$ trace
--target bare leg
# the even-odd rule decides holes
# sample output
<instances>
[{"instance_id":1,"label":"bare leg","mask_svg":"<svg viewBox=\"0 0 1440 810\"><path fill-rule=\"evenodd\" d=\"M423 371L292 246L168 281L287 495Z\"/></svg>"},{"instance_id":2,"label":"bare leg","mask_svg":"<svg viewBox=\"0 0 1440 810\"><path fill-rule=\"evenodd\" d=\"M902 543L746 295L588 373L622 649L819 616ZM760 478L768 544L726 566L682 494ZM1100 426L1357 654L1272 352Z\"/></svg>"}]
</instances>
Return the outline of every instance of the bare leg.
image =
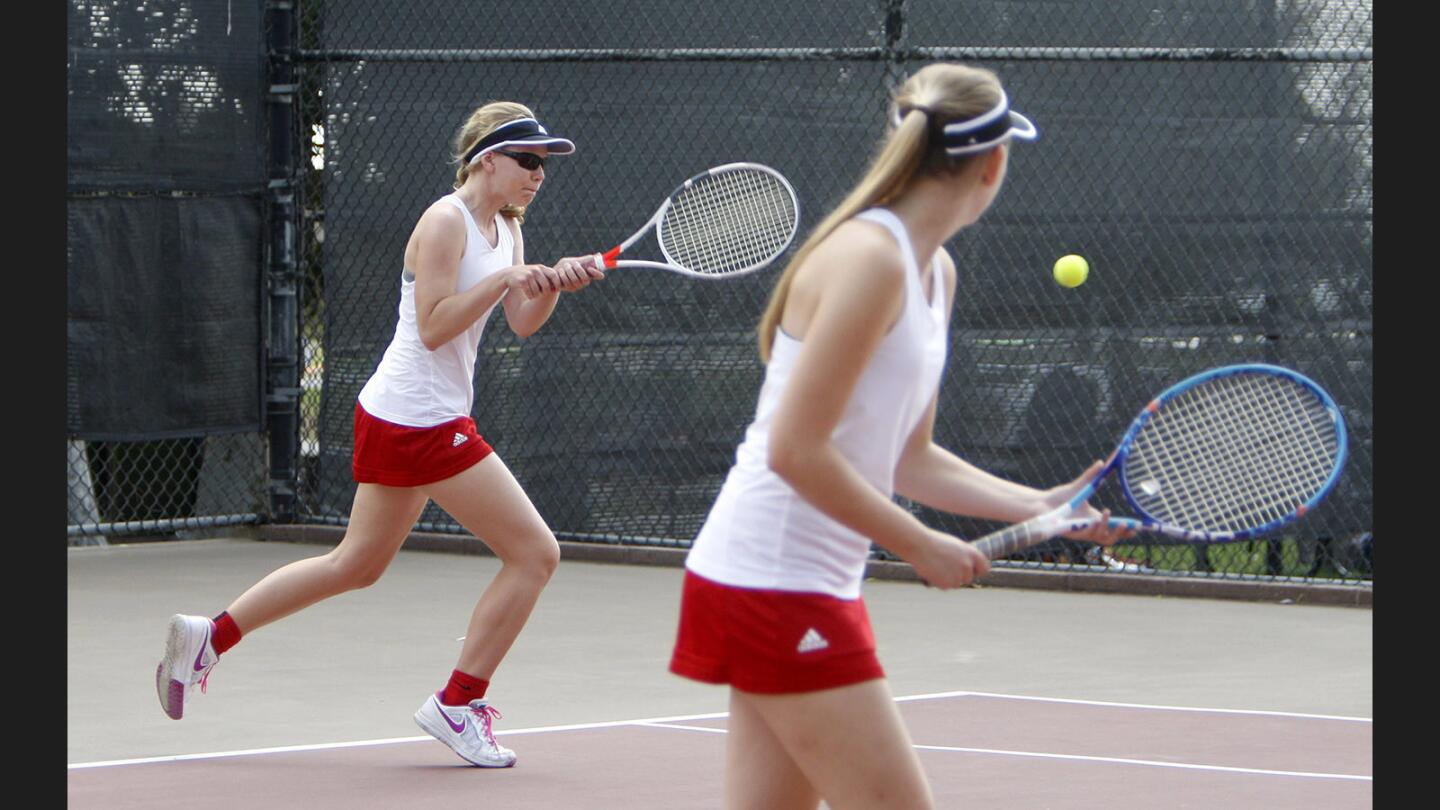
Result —
<instances>
[{"instance_id":1,"label":"bare leg","mask_svg":"<svg viewBox=\"0 0 1440 810\"><path fill-rule=\"evenodd\" d=\"M427 495L489 547L502 562L501 570L484 590L472 614L456 669L488 681L520 632L559 562L559 547L553 535L505 464L493 453L480 462L454 477L423 487Z\"/></svg>"},{"instance_id":2,"label":"bare leg","mask_svg":"<svg viewBox=\"0 0 1440 810\"><path fill-rule=\"evenodd\" d=\"M339 545L326 554L291 563L271 573L236 599L227 610L241 631L247 633L325 599L353 589L367 587L377 581L394 558L425 506L427 496L419 490L362 483L357 488L346 533Z\"/></svg>"},{"instance_id":3,"label":"bare leg","mask_svg":"<svg viewBox=\"0 0 1440 810\"><path fill-rule=\"evenodd\" d=\"M727 740L725 788L725 810L815 810L819 806L820 796L754 708L733 688L731 693Z\"/></svg>"},{"instance_id":4,"label":"bare leg","mask_svg":"<svg viewBox=\"0 0 1440 810\"><path fill-rule=\"evenodd\" d=\"M883 807L889 810L932 810L934 799L886 682L881 678L853 685L815 692L777 695L764 695L732 690L732 705L741 704L760 719L786 753L789 761L778 765L782 773L766 771L777 766L747 757L742 764L753 771L727 777L727 782L764 779L775 784L794 782L782 772L796 767L834 810ZM734 758L727 765L727 771L738 767Z\"/></svg>"}]
</instances>

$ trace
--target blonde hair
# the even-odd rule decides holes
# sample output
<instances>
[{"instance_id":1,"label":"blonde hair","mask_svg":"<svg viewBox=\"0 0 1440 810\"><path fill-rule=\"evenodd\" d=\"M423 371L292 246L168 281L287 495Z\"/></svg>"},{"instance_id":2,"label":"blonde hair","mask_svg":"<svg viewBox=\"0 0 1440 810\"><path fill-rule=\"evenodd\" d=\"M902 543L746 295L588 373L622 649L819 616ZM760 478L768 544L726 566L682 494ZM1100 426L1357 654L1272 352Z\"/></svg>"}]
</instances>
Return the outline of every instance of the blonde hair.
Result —
<instances>
[{"instance_id":1,"label":"blonde hair","mask_svg":"<svg viewBox=\"0 0 1440 810\"><path fill-rule=\"evenodd\" d=\"M945 175L963 171L978 155L949 156L934 134L941 132L945 123L976 118L999 105L1003 91L997 76L987 69L944 63L927 66L908 78L893 96L891 114L901 122L889 132L860 182L811 233L782 272L758 326L760 357L766 363L794 275L812 251L840 225L869 207L886 204L904 194L917 177Z\"/></svg>"},{"instance_id":2,"label":"blonde hair","mask_svg":"<svg viewBox=\"0 0 1440 810\"><path fill-rule=\"evenodd\" d=\"M459 189L467 180L472 166L465 159L466 154L483 138L503 125L520 118L535 118L534 113L526 106L515 102L503 101L491 101L474 110L469 116L454 139L452 153L458 165L454 188ZM502 216L514 219L523 224L525 210L524 206L506 205L499 210Z\"/></svg>"}]
</instances>

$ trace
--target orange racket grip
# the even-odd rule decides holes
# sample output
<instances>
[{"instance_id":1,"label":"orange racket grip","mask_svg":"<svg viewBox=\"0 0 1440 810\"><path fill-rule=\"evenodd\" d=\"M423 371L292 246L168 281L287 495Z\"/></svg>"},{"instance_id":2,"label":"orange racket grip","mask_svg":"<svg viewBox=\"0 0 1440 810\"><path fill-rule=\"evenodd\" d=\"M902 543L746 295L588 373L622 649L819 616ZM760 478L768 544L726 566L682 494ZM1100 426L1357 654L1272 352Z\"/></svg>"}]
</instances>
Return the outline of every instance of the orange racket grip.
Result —
<instances>
[{"instance_id":1,"label":"orange racket grip","mask_svg":"<svg viewBox=\"0 0 1440 810\"><path fill-rule=\"evenodd\" d=\"M607 269L614 268L618 257L622 250L622 246L617 246L602 254L602 258Z\"/></svg>"}]
</instances>

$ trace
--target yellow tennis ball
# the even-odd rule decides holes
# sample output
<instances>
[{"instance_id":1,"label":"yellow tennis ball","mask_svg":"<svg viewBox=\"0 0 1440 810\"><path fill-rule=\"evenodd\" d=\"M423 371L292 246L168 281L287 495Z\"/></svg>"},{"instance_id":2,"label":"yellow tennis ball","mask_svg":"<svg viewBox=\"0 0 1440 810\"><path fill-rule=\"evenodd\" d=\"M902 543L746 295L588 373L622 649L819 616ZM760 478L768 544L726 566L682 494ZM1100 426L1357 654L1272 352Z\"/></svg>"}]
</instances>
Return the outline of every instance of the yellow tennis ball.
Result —
<instances>
[{"instance_id":1,"label":"yellow tennis ball","mask_svg":"<svg viewBox=\"0 0 1440 810\"><path fill-rule=\"evenodd\" d=\"M1064 287L1071 288L1078 286L1088 278L1088 263L1082 256L1070 254L1061 257L1055 262L1053 273L1055 280Z\"/></svg>"}]
</instances>

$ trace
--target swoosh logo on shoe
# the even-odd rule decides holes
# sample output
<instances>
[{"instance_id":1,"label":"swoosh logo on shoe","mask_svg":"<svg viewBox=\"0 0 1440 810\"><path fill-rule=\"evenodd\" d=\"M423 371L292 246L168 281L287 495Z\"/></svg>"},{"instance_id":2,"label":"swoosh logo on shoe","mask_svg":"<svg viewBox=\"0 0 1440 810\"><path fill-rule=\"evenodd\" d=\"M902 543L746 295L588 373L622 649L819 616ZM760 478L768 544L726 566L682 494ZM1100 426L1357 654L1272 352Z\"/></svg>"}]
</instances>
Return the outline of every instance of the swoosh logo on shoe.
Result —
<instances>
[{"instance_id":1,"label":"swoosh logo on shoe","mask_svg":"<svg viewBox=\"0 0 1440 810\"><path fill-rule=\"evenodd\" d=\"M208 645L210 636L210 630L207 626L205 633L205 637L202 641L193 668L197 672L203 671L205 667L202 663L205 650Z\"/></svg>"},{"instance_id":2,"label":"swoosh logo on shoe","mask_svg":"<svg viewBox=\"0 0 1440 810\"><path fill-rule=\"evenodd\" d=\"M452 721L449 715L442 708L439 712L451 730L458 734L463 733L466 727L466 720L462 719L458 725Z\"/></svg>"}]
</instances>

